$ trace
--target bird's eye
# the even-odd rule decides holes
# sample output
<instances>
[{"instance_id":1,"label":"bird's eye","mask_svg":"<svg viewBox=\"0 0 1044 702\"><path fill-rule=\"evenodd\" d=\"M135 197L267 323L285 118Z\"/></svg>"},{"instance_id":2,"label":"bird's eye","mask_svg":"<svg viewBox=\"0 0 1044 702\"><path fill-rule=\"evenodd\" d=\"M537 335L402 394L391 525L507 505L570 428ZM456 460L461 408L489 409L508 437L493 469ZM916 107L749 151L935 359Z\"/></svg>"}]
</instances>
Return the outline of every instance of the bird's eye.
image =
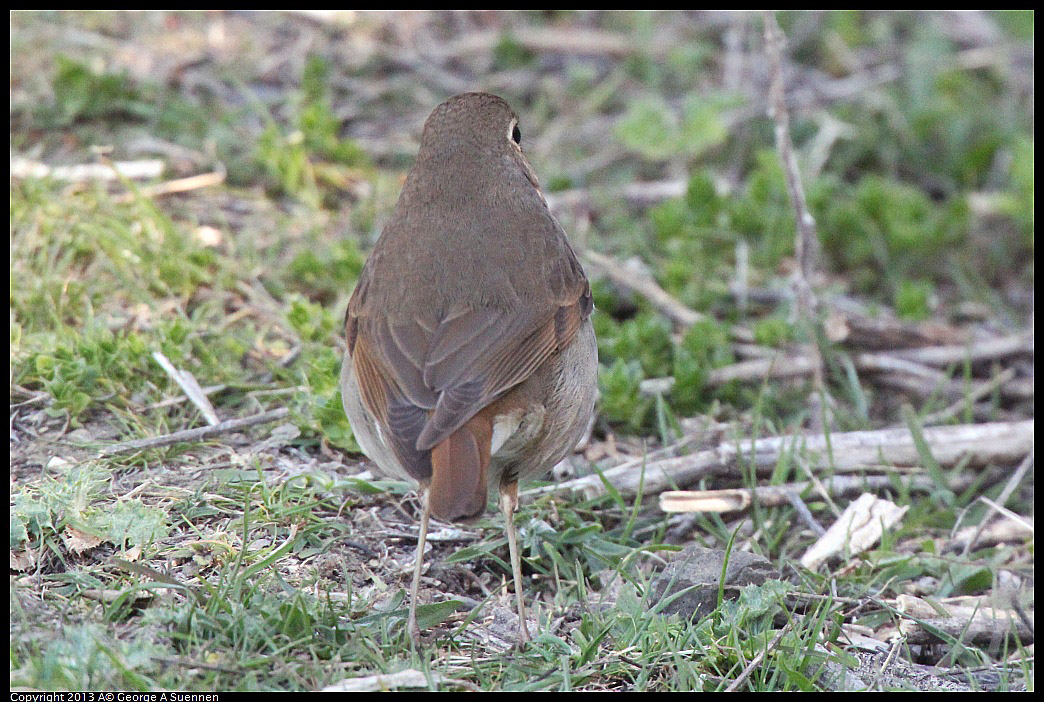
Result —
<instances>
[{"instance_id":1,"label":"bird's eye","mask_svg":"<svg viewBox=\"0 0 1044 702\"><path fill-rule=\"evenodd\" d=\"M516 122L513 121L512 126L510 132L510 138L515 144L520 146L521 142L521 132Z\"/></svg>"}]
</instances>

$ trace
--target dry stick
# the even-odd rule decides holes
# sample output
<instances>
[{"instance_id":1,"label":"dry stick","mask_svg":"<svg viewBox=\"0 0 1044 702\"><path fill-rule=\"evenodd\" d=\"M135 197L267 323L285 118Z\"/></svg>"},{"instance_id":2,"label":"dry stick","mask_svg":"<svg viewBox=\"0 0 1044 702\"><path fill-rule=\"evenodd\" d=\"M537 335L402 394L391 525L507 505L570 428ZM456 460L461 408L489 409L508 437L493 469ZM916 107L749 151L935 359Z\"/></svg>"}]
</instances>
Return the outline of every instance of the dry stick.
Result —
<instances>
[{"instance_id":1,"label":"dry stick","mask_svg":"<svg viewBox=\"0 0 1044 702\"><path fill-rule=\"evenodd\" d=\"M123 453L148 449L171 445L177 443L199 441L215 436L235 431L257 425L275 421L285 417L289 414L289 408L284 407L243 418L226 421L216 425L180 431L161 436L129 441L112 445L103 449L99 454L104 457Z\"/></svg>"},{"instance_id":2,"label":"dry stick","mask_svg":"<svg viewBox=\"0 0 1044 702\"><path fill-rule=\"evenodd\" d=\"M966 393L977 396L988 394L993 388L991 382L972 382L968 388L961 381L947 378L942 372L937 378L923 377L901 373L882 373L872 377L878 384L897 389L922 397L940 396L954 399L963 403ZM1032 399L1034 390L1032 382L1023 382L1014 378L996 388L1004 398L1014 400Z\"/></svg>"},{"instance_id":3,"label":"dry stick","mask_svg":"<svg viewBox=\"0 0 1044 702\"><path fill-rule=\"evenodd\" d=\"M747 344L735 342L730 345L736 356L741 359L759 359L772 358L780 355L781 351L779 349L767 346L763 346L756 344Z\"/></svg>"},{"instance_id":4,"label":"dry stick","mask_svg":"<svg viewBox=\"0 0 1044 702\"><path fill-rule=\"evenodd\" d=\"M638 182L630 184L600 193L608 199L618 200L622 198L632 205L647 206L666 200L682 197L687 192L688 184L685 180L669 180L665 181ZM592 192L583 188L545 194L549 208L557 212L590 205L593 197Z\"/></svg>"},{"instance_id":5,"label":"dry stick","mask_svg":"<svg viewBox=\"0 0 1044 702\"><path fill-rule=\"evenodd\" d=\"M651 461L669 457L674 457L689 445L698 441L704 441L709 434L714 433L724 434L732 425L709 421L696 430L689 432L679 440L669 445L627 460L615 466L610 470L623 471L634 469L640 471L643 464L647 464Z\"/></svg>"},{"instance_id":6,"label":"dry stick","mask_svg":"<svg viewBox=\"0 0 1044 702\"><path fill-rule=\"evenodd\" d=\"M983 548L999 544L1013 542L1023 542L1033 537L1034 531L1022 522L1009 519L1001 521L994 520L988 523L984 522L979 525L960 530L952 537L946 547L947 551L962 551L965 556L970 550Z\"/></svg>"},{"instance_id":7,"label":"dry stick","mask_svg":"<svg viewBox=\"0 0 1044 702\"><path fill-rule=\"evenodd\" d=\"M796 512L799 518L819 537L826 533L826 529L816 520L807 506L797 493L790 493L787 496L790 503Z\"/></svg>"},{"instance_id":8,"label":"dry stick","mask_svg":"<svg viewBox=\"0 0 1044 702\"><path fill-rule=\"evenodd\" d=\"M769 356L748 360L711 370L706 379L706 386L716 387L736 381L741 382L761 382L767 379L778 380L808 376L814 372L815 364L814 360L806 356L786 355L774 350L769 350ZM640 393L651 395L669 393L676 381L673 377L648 378L641 382ZM743 353L751 353L757 348L750 345L741 345Z\"/></svg>"},{"instance_id":9,"label":"dry stick","mask_svg":"<svg viewBox=\"0 0 1044 702\"><path fill-rule=\"evenodd\" d=\"M12 158L10 162L11 178L43 178L48 177L54 180L73 182L100 181L113 181L120 178L137 179L158 177L163 172L164 164L163 160L153 159L134 161L120 161L104 163L92 163L61 166L52 166L22 158Z\"/></svg>"},{"instance_id":10,"label":"dry stick","mask_svg":"<svg viewBox=\"0 0 1044 702\"><path fill-rule=\"evenodd\" d=\"M777 634L765 649L761 650L732 683L726 688L725 692L734 692L746 681L753 672L761 663L767 653L774 650L781 640L790 630L794 622L790 620Z\"/></svg>"},{"instance_id":11,"label":"dry stick","mask_svg":"<svg viewBox=\"0 0 1044 702\"><path fill-rule=\"evenodd\" d=\"M991 394L998 388L1012 380L1016 374L1015 369L1009 367L989 381L972 390L966 397L958 400L947 407L922 418L922 425L931 425L944 423L956 416L967 407Z\"/></svg>"},{"instance_id":12,"label":"dry stick","mask_svg":"<svg viewBox=\"0 0 1044 702\"><path fill-rule=\"evenodd\" d=\"M153 403L144 407L144 411L152 411L170 406L176 405L188 401L188 398L184 396L173 397ZM203 395L209 396L224 391L228 386L224 384L217 384L219 385L206 386L202 388Z\"/></svg>"},{"instance_id":13,"label":"dry stick","mask_svg":"<svg viewBox=\"0 0 1044 702\"><path fill-rule=\"evenodd\" d=\"M1032 398L1034 389L1032 383L1021 382L1014 377L1014 372L1001 374L1002 378L995 378L988 381L974 381L968 386L963 381L952 378L945 372L886 354L856 354L852 360L857 370L875 373L872 377L880 384L910 392L925 397L940 395L956 398L962 405L967 398L980 399L998 389L1003 397L1016 400ZM948 407L943 412L949 412L953 407Z\"/></svg>"},{"instance_id":14,"label":"dry stick","mask_svg":"<svg viewBox=\"0 0 1044 702\"><path fill-rule=\"evenodd\" d=\"M811 279L814 272L815 259L818 254L818 242L814 219L808 209L789 129L789 114L786 107L782 64L782 47L785 40L772 11L765 11L763 15L766 51L772 70L771 98L768 115L774 120L776 143L786 179L788 189L795 211L798 236L795 241L795 251L798 264L798 299L803 294L807 296L806 303L815 305L815 299L811 289Z\"/></svg>"},{"instance_id":15,"label":"dry stick","mask_svg":"<svg viewBox=\"0 0 1044 702\"><path fill-rule=\"evenodd\" d=\"M767 350L768 354L758 358L733 364L712 370L708 375L707 384L712 387L735 381L760 382L766 379L782 379L807 376L814 373L817 367L816 359L805 355L790 355L779 351ZM878 371L887 370L903 372L929 380L934 383L948 382L949 378L941 372L906 361L873 354L860 354L853 359L855 367L860 370ZM749 345L745 345L739 350L748 355L765 352Z\"/></svg>"},{"instance_id":16,"label":"dry stick","mask_svg":"<svg viewBox=\"0 0 1044 702\"><path fill-rule=\"evenodd\" d=\"M735 292L738 310L743 316L747 314L749 282L750 277L749 254L750 248L746 238L741 238L736 242L735 251L736 269L734 279L729 289Z\"/></svg>"},{"instance_id":17,"label":"dry stick","mask_svg":"<svg viewBox=\"0 0 1044 702\"><path fill-rule=\"evenodd\" d=\"M136 193L126 193L113 199L120 204L132 202L138 197L150 198L170 194L195 190L218 185L225 181L226 174L224 166L220 165L215 171L211 172L168 181L154 185L141 187Z\"/></svg>"},{"instance_id":18,"label":"dry stick","mask_svg":"<svg viewBox=\"0 0 1044 702\"><path fill-rule=\"evenodd\" d=\"M41 391L32 391L17 385L11 385L12 394L16 391L29 396L28 399L15 403L9 404L11 410L40 403L45 403L49 405L53 402L53 398L49 393Z\"/></svg>"},{"instance_id":19,"label":"dry stick","mask_svg":"<svg viewBox=\"0 0 1044 702\"><path fill-rule=\"evenodd\" d=\"M1023 353L1034 354L1034 340L1031 332L981 341L973 342L967 345L951 345L912 349L903 349L890 352L894 357L930 366L947 366L959 364L969 361L973 363L997 359Z\"/></svg>"},{"instance_id":20,"label":"dry stick","mask_svg":"<svg viewBox=\"0 0 1044 702\"><path fill-rule=\"evenodd\" d=\"M577 139L588 142L600 133L605 134L617 120L609 115L613 101L629 80L627 69L619 64L606 72L604 76L570 107L549 120L542 128L538 143L546 154L560 151L564 141ZM629 157L626 149L605 144L603 148L585 158L581 158L570 166L570 174L578 181L585 181L593 171L607 168L618 160Z\"/></svg>"},{"instance_id":21,"label":"dry stick","mask_svg":"<svg viewBox=\"0 0 1044 702\"><path fill-rule=\"evenodd\" d=\"M789 129L789 115L786 107L782 63L782 48L784 39L773 12L765 10L763 14L766 52L772 71L769 114L774 121L776 144L796 218L795 254L798 262L793 278L797 315L809 331L813 364L813 388L809 403L811 428L822 428L822 401L827 398L824 378L823 359L819 348L816 317L818 304L812 285L818 251L818 241L814 219L808 209Z\"/></svg>"},{"instance_id":22,"label":"dry stick","mask_svg":"<svg viewBox=\"0 0 1044 702\"><path fill-rule=\"evenodd\" d=\"M1024 517L984 496L980 495L978 500L984 503L994 511L1007 518L1008 520L1021 526L1032 534L1034 531L1034 526L1030 518Z\"/></svg>"},{"instance_id":23,"label":"dry stick","mask_svg":"<svg viewBox=\"0 0 1044 702\"><path fill-rule=\"evenodd\" d=\"M854 347L889 351L902 348L943 345L967 346L968 334L964 331L940 322L907 322L886 317L871 317L860 304L843 297L836 297L831 300L832 312L840 316L834 321L838 328L835 340Z\"/></svg>"},{"instance_id":24,"label":"dry stick","mask_svg":"<svg viewBox=\"0 0 1044 702\"><path fill-rule=\"evenodd\" d=\"M889 463L899 466L920 466L921 456L908 429L904 427L883 430L834 433L827 437L820 433L789 435L772 438L724 442L714 448L679 457L645 463L643 492L646 496L692 484L701 479L718 475L735 475L737 463L750 462L760 472L769 473L783 453L804 448L811 465L841 471L871 464ZM942 466L950 466L967 457L971 466L982 466L992 462L1021 460L1032 448L1034 420L924 428L923 437L936 461ZM531 489L521 494L524 499L531 499L547 494L578 495L587 500L607 493L602 477L627 497L635 496L644 476L640 466L629 464L604 471L601 475L588 475L550 486Z\"/></svg>"},{"instance_id":25,"label":"dry stick","mask_svg":"<svg viewBox=\"0 0 1044 702\"><path fill-rule=\"evenodd\" d=\"M852 357L853 364L857 370L873 373L871 377L881 384L926 397L941 394L958 398L960 402L928 417L934 424L944 421L961 409L966 401L965 395L976 401L988 395L998 388L1004 397L1020 400L1034 397L1032 383L1016 383L1014 371L1006 371L989 381L973 383L969 390L962 381L952 379L945 372L887 354L862 353ZM742 344L738 351L746 355L766 353L771 354L712 370L708 375L707 386L714 387L733 382L760 382L766 379L786 379L813 375L817 367L815 359L808 356L793 355ZM673 385L673 378L643 380L651 388L667 393Z\"/></svg>"},{"instance_id":26,"label":"dry stick","mask_svg":"<svg viewBox=\"0 0 1044 702\"><path fill-rule=\"evenodd\" d=\"M704 315L687 307L664 290L652 278L629 270L608 256L587 249L582 256L600 269L615 283L635 292L646 298L650 303L671 320L680 326L689 327L708 318Z\"/></svg>"},{"instance_id":27,"label":"dry stick","mask_svg":"<svg viewBox=\"0 0 1044 702\"><path fill-rule=\"evenodd\" d=\"M800 482L782 485L718 490L688 491L667 491L660 495L660 508L666 512L710 512L721 513L745 510L754 504L766 507L790 504L791 495L801 495L812 486L813 482ZM824 490L831 496L840 497L893 488L897 479L889 475L860 476L842 475L823 481ZM936 489L939 485L928 475L917 475L900 479L907 489L913 491L928 491ZM950 488L956 491L964 490L974 479L975 475L962 475L951 481Z\"/></svg>"},{"instance_id":28,"label":"dry stick","mask_svg":"<svg viewBox=\"0 0 1044 702\"><path fill-rule=\"evenodd\" d=\"M882 353L859 353L852 358L856 370L871 372L896 373L913 376L933 382L949 382L949 376L941 371L913 362Z\"/></svg>"},{"instance_id":29,"label":"dry stick","mask_svg":"<svg viewBox=\"0 0 1044 702\"><path fill-rule=\"evenodd\" d=\"M1007 501L1021 482L1028 471L1034 464L1034 452L1032 448L1026 457L1008 482L996 501L1002 507L1006 505ZM982 529L986 524L988 519L984 518L980 524L979 530L969 543L969 548L978 539Z\"/></svg>"},{"instance_id":30,"label":"dry stick","mask_svg":"<svg viewBox=\"0 0 1044 702\"><path fill-rule=\"evenodd\" d=\"M1035 629L1033 617L1028 614L1017 598L1013 596L1012 601L1012 607L1026 629L1033 635Z\"/></svg>"},{"instance_id":31,"label":"dry stick","mask_svg":"<svg viewBox=\"0 0 1044 702\"><path fill-rule=\"evenodd\" d=\"M713 387L723 385L733 381L760 381L766 378L779 379L807 376L815 371L816 365L815 359L802 356L788 356L778 355L775 357L746 361L715 369L708 374L707 385Z\"/></svg>"},{"instance_id":32,"label":"dry stick","mask_svg":"<svg viewBox=\"0 0 1044 702\"><path fill-rule=\"evenodd\" d=\"M987 607L946 606L940 603L931 604L918 598L900 594L896 599L896 606L903 619L899 622L898 633L905 637L906 643L919 644L947 641L948 637L972 644L989 645L1014 635L1026 646L1034 642L1033 628L1027 627L1016 611ZM949 616L942 615L936 607L941 607Z\"/></svg>"},{"instance_id":33,"label":"dry stick","mask_svg":"<svg viewBox=\"0 0 1044 702\"><path fill-rule=\"evenodd\" d=\"M446 69L444 63L425 56L421 56L411 47L400 45L393 45L377 42L373 44L373 56L398 64L415 73L423 80L450 94L464 92L473 87L471 82Z\"/></svg>"},{"instance_id":34,"label":"dry stick","mask_svg":"<svg viewBox=\"0 0 1044 702\"><path fill-rule=\"evenodd\" d=\"M842 512L832 499L829 492L817 475L816 475L808 461L797 455L796 462L806 476L819 494L825 501L829 508L836 518L840 518ZM790 499L792 503L799 498L797 495L791 495ZM822 535L822 530L819 535Z\"/></svg>"},{"instance_id":35,"label":"dry stick","mask_svg":"<svg viewBox=\"0 0 1044 702\"><path fill-rule=\"evenodd\" d=\"M722 73L722 83L726 93L733 94L741 93L742 86L742 78L747 58L744 45L744 36L747 30L748 15L744 13L730 13L728 25L724 35L725 54Z\"/></svg>"},{"instance_id":36,"label":"dry stick","mask_svg":"<svg viewBox=\"0 0 1044 702\"><path fill-rule=\"evenodd\" d=\"M203 670L207 670L226 673L236 675L242 675L249 669L245 668L238 668L202 662L195 660L158 656L153 659L168 665L176 665L188 668L197 668Z\"/></svg>"},{"instance_id":37,"label":"dry stick","mask_svg":"<svg viewBox=\"0 0 1044 702\"><path fill-rule=\"evenodd\" d=\"M116 180L122 178L131 179L154 178L162 173L165 164L161 160L123 161L103 163L53 167L23 159L12 159L11 164L12 177L49 177L54 179L75 182ZM219 164L215 171L142 187L135 193L126 193L113 199L120 204L134 201L138 197L154 197L174 193L195 190L219 184L225 180L226 172L223 164Z\"/></svg>"},{"instance_id":38,"label":"dry stick","mask_svg":"<svg viewBox=\"0 0 1044 702\"><path fill-rule=\"evenodd\" d=\"M710 317L691 309L665 291L650 277L629 270L610 257L590 250L585 250L582 257L600 269L612 282L645 298L659 311L670 320L681 327L689 327ZM742 341L753 341L753 334L750 330L734 326L729 330L733 336Z\"/></svg>"}]
</instances>

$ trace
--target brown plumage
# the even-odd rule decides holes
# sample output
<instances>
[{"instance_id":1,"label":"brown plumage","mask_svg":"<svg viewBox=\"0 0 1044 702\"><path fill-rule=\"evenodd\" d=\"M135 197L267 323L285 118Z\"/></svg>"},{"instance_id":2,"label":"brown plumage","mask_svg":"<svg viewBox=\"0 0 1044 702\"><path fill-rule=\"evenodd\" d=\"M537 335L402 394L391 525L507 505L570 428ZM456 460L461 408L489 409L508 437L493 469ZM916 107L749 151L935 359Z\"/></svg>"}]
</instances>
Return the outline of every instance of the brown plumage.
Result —
<instances>
[{"instance_id":1,"label":"brown plumage","mask_svg":"<svg viewBox=\"0 0 1044 702\"><path fill-rule=\"evenodd\" d=\"M550 214L536 177L516 140L518 118L504 100L486 93L466 93L437 106L424 125L419 153L390 219L361 274L346 313L347 356L341 372L345 408L361 446L381 472L418 481L423 499L422 543L429 511L444 520L474 519L485 510L488 492L499 490L508 527L520 612L520 636L526 637L512 519L519 478L543 473L573 448L593 409L597 355L589 318L593 307L588 281L560 226ZM419 564L411 600L411 631L416 635L415 606Z\"/></svg>"}]
</instances>

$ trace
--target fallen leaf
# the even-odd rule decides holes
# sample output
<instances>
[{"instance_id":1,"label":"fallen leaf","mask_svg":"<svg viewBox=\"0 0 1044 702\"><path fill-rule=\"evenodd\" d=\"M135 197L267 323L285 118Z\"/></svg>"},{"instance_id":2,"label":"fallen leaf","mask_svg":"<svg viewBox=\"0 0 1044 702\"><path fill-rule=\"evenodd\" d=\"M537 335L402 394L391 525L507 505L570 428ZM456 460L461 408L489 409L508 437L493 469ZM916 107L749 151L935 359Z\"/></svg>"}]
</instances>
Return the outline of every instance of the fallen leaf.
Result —
<instances>
[{"instance_id":1,"label":"fallen leaf","mask_svg":"<svg viewBox=\"0 0 1044 702\"><path fill-rule=\"evenodd\" d=\"M102 542L102 539L74 528L68 526L64 528L63 539L66 546L71 552L78 554L96 547Z\"/></svg>"}]
</instances>

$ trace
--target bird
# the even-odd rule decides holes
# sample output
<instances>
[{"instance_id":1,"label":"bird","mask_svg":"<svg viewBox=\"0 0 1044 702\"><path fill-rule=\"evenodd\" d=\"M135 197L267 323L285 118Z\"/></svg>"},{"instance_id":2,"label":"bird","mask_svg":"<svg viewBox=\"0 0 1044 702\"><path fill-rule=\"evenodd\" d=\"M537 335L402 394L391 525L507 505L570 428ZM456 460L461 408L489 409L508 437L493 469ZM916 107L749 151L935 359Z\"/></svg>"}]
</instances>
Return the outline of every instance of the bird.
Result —
<instances>
[{"instance_id":1,"label":"bird","mask_svg":"<svg viewBox=\"0 0 1044 702\"><path fill-rule=\"evenodd\" d=\"M550 211L536 175L523 152L519 117L504 99L486 92L457 94L436 107L423 125L419 150L392 213L365 264L349 300L345 318L346 347L340 378L343 406L359 445L383 476L415 482L420 497L421 513L407 624L412 640L421 642L416 612L425 541L431 516L447 522L473 522L485 513L489 499L495 497L505 521L519 623L518 646L531 640L525 612L520 555L514 519L519 481L541 476L573 450L592 418L597 392L597 346L591 318L594 307L589 281L563 230Z\"/></svg>"}]
</instances>

